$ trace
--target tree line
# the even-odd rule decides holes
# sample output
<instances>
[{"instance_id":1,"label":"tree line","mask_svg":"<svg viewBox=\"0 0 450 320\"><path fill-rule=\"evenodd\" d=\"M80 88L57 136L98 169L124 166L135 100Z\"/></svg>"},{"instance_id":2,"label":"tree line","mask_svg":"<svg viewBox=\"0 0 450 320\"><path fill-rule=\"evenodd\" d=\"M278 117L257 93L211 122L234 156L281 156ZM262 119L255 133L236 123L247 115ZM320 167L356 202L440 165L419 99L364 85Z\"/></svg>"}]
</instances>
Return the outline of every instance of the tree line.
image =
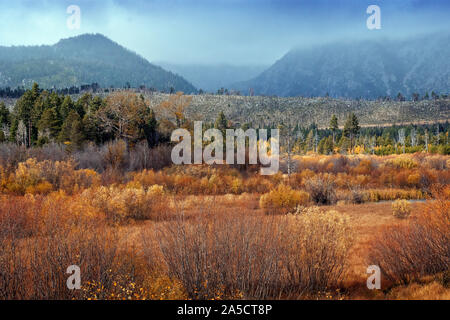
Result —
<instances>
[{"instance_id":1,"label":"tree line","mask_svg":"<svg viewBox=\"0 0 450 320\"><path fill-rule=\"evenodd\" d=\"M40 146L52 142L65 144L72 148L80 148L86 143L90 142L100 145L112 140L121 139L132 145L145 140L150 148L157 145L169 142L172 130L181 127L191 130L193 120L186 116L186 111L191 102L191 98L179 92L169 96L168 100L154 106L141 94L137 94L131 90L122 90L109 93L106 97L85 93L76 101L68 95L54 91L41 90L36 82L31 89L25 91L10 111L4 104L0 102L0 142L8 141L27 146ZM281 128L282 147L289 153L304 154L311 152L323 154L342 153L370 153L380 155L425 151L450 155L448 142L449 122L436 124L362 128L355 114L351 113L346 119L339 119L334 115L330 118L329 128L320 128L314 123L306 127L296 124L279 122L268 125L265 129ZM241 128L245 130L254 126L250 123L238 124L227 119L222 111L214 123L204 123L204 129L215 127L223 130Z\"/></svg>"},{"instance_id":2,"label":"tree line","mask_svg":"<svg viewBox=\"0 0 450 320\"><path fill-rule=\"evenodd\" d=\"M157 143L156 120L154 112L149 108L149 104L142 95L139 96L129 91L114 92L105 98L87 93L83 94L76 102L68 95L60 94L43 90L35 83L30 90L26 90L11 111L2 103L0 103L0 141L8 141L27 146L41 146L50 142L63 143L74 148L79 148L86 142L92 142L98 144L102 144L114 139L122 139L131 144L144 140L152 147Z\"/></svg>"},{"instance_id":3,"label":"tree line","mask_svg":"<svg viewBox=\"0 0 450 320\"><path fill-rule=\"evenodd\" d=\"M416 124L402 125L396 125L381 127L360 127L358 117L352 112L346 119L343 119L343 126L339 126L339 119L334 115L332 115L328 128L320 129L314 123L307 127L295 126L288 134L292 137L291 152L301 154L305 154L311 152L322 154L345 153L367 153L379 155L384 155L404 153L412 153L424 151L433 153L450 154L450 147L448 143L449 133L450 126L448 122L442 123L414 125Z\"/></svg>"}]
</instances>

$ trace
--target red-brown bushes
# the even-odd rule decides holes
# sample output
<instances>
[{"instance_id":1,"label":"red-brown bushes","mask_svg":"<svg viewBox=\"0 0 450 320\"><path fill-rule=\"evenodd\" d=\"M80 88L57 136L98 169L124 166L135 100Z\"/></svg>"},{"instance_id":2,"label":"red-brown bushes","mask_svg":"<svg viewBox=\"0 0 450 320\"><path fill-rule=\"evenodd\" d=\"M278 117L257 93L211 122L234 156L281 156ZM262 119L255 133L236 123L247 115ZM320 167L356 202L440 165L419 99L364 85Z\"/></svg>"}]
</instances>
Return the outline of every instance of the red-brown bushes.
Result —
<instances>
[{"instance_id":1,"label":"red-brown bushes","mask_svg":"<svg viewBox=\"0 0 450 320\"><path fill-rule=\"evenodd\" d=\"M271 221L249 216L240 216L229 214L218 216L214 215L200 217L187 221L181 218L175 222L163 226L159 231L157 236L164 262L168 268L169 276L173 276L179 279L183 285L189 297L195 299L215 299L225 297L238 297L242 293L244 297L264 298L274 295L278 288L276 287L280 274L276 258L281 254L277 230L277 226Z\"/></svg>"},{"instance_id":2,"label":"red-brown bushes","mask_svg":"<svg viewBox=\"0 0 450 320\"><path fill-rule=\"evenodd\" d=\"M38 216L40 206L41 208L42 201L34 199L30 197L0 196L0 238L7 238L10 236L14 236L18 238L22 238L30 236L34 234L36 225L38 222Z\"/></svg>"},{"instance_id":3,"label":"red-brown bushes","mask_svg":"<svg viewBox=\"0 0 450 320\"><path fill-rule=\"evenodd\" d=\"M16 200L11 201L17 209L12 220L3 216L9 210L2 205L2 219L0 226L0 242L2 249L0 253L0 299L73 299L81 292L68 290L66 283L68 276L65 270L72 265L80 266L83 281L101 281L106 284L108 270L116 270L114 266L117 246L116 238L111 232L104 229L104 224L99 216L94 219L79 212L75 215L71 203L54 199L50 203L44 199ZM21 215L27 215L28 221L21 220ZM9 213L15 213L10 208ZM32 215L36 215L34 220Z\"/></svg>"},{"instance_id":4,"label":"red-brown bushes","mask_svg":"<svg viewBox=\"0 0 450 320\"><path fill-rule=\"evenodd\" d=\"M384 275L390 280L394 282L401 282L405 283L423 276L446 271L450 268L450 211L449 190L448 186L434 192L436 200L424 205L424 211L414 218L411 218L406 225L400 225L388 227L374 240L370 250L369 263L379 265Z\"/></svg>"},{"instance_id":5,"label":"red-brown bushes","mask_svg":"<svg viewBox=\"0 0 450 320\"><path fill-rule=\"evenodd\" d=\"M330 290L336 287L342 278L348 250L351 245L351 237L346 219L334 212L316 212L299 216L263 217L229 212L223 213L203 213L186 220L181 213L178 220L160 226L155 236L150 231L144 232L144 239L152 239L158 243L163 263L170 276L180 280L190 298L199 299L233 298L262 299L284 297L298 297L313 292ZM151 250L146 254L151 259L158 254ZM148 240L143 243L153 242Z\"/></svg>"},{"instance_id":6,"label":"red-brown bushes","mask_svg":"<svg viewBox=\"0 0 450 320\"><path fill-rule=\"evenodd\" d=\"M310 194L311 200L318 204L323 205L334 204L337 200L334 180L331 175L325 174L324 175L313 178L306 181L305 186L306 191Z\"/></svg>"}]
</instances>

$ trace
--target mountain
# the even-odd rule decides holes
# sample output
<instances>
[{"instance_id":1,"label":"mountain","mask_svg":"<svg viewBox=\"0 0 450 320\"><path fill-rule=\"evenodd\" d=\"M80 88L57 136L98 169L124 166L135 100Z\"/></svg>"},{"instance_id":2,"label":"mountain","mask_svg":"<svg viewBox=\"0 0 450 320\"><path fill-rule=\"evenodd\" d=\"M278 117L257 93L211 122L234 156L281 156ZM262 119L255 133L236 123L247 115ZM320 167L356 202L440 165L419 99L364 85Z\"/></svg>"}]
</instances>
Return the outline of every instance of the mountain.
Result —
<instances>
[{"instance_id":1,"label":"mountain","mask_svg":"<svg viewBox=\"0 0 450 320\"><path fill-rule=\"evenodd\" d=\"M232 88L246 92L253 87L255 94L266 95L291 96L324 96L328 93L331 97L358 98L377 98L381 96L395 96L400 92L409 98L414 91L423 94L433 91L448 94L450 87L450 34L435 34L404 40L381 40L335 43L304 49L295 49L288 53L263 73L251 80L234 84Z\"/></svg>"},{"instance_id":2,"label":"mountain","mask_svg":"<svg viewBox=\"0 0 450 320\"><path fill-rule=\"evenodd\" d=\"M241 81L245 81L254 78L262 72L267 69L267 66L258 65L250 66L238 66L222 64L220 65L187 65L162 62L157 62L158 65L185 78L198 88L208 92L215 92L221 88L229 88L231 84Z\"/></svg>"},{"instance_id":3,"label":"mountain","mask_svg":"<svg viewBox=\"0 0 450 320\"><path fill-rule=\"evenodd\" d=\"M133 87L144 85L166 91L172 87L176 90L188 93L196 92L196 88L183 78L150 63L145 59L100 34L87 34L62 40L51 46L34 46L0 47L0 87L30 86L34 82L38 82L42 88L79 86L83 84L97 83L103 87L122 87L128 83Z\"/></svg>"}]
</instances>

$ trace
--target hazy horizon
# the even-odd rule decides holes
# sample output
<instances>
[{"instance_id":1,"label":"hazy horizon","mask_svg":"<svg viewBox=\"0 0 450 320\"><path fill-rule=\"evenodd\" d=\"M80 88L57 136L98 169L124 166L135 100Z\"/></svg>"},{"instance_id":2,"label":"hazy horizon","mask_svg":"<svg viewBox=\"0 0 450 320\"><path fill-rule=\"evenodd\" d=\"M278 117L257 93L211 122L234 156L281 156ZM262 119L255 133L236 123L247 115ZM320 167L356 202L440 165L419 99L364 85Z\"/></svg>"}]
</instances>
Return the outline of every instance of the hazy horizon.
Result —
<instances>
[{"instance_id":1,"label":"hazy horizon","mask_svg":"<svg viewBox=\"0 0 450 320\"><path fill-rule=\"evenodd\" d=\"M23 45L53 45L61 39L88 33L100 33L151 61L183 65L271 65L294 47L318 45L345 40L365 40L385 38L407 38L434 32L450 30L450 21L448 17L450 2L442 0L403 0L399 1L333 0L300 1L278 0L154 0L150 1L136 0L117 1L57 0L35 1L21 0L10 3L0 0L0 46ZM382 30L368 30L366 26L367 15L366 8L373 3L381 7ZM69 5L78 5L81 10L81 29L72 31L65 25L69 14L65 11Z\"/></svg>"}]
</instances>

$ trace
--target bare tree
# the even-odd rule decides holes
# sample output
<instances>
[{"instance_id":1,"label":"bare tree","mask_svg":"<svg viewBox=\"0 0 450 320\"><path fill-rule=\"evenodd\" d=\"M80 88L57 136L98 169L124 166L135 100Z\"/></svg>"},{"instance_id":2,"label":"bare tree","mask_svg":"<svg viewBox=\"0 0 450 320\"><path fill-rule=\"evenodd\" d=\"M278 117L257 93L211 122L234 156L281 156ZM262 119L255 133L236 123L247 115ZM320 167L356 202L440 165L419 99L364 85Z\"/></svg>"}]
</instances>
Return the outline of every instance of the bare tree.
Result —
<instances>
[{"instance_id":1,"label":"bare tree","mask_svg":"<svg viewBox=\"0 0 450 320\"><path fill-rule=\"evenodd\" d=\"M16 134L16 140L18 144L21 144L26 145L27 143L27 128L23 121L21 119L18 124L18 126Z\"/></svg>"},{"instance_id":2,"label":"bare tree","mask_svg":"<svg viewBox=\"0 0 450 320\"><path fill-rule=\"evenodd\" d=\"M405 143L406 139L405 138L405 129L403 128L398 131L399 138L399 142L403 147L403 153L405 153Z\"/></svg>"},{"instance_id":3,"label":"bare tree","mask_svg":"<svg viewBox=\"0 0 450 320\"><path fill-rule=\"evenodd\" d=\"M3 124L1 129L4 135L6 141L7 140L8 140L10 136L10 127L8 125L4 124Z\"/></svg>"},{"instance_id":4,"label":"bare tree","mask_svg":"<svg viewBox=\"0 0 450 320\"><path fill-rule=\"evenodd\" d=\"M283 123L279 128L281 132L282 141L281 142L285 147L286 152L287 156L287 167L288 177L289 179L293 169L292 160L292 155L295 141L298 137L298 132L295 132L295 120L292 114L288 113L277 115L282 119Z\"/></svg>"},{"instance_id":5,"label":"bare tree","mask_svg":"<svg viewBox=\"0 0 450 320\"><path fill-rule=\"evenodd\" d=\"M415 147L417 143L416 132L415 128L412 128L411 132L410 136L411 134L411 146Z\"/></svg>"},{"instance_id":6,"label":"bare tree","mask_svg":"<svg viewBox=\"0 0 450 320\"><path fill-rule=\"evenodd\" d=\"M317 131L317 129L315 129L314 142L315 149L315 153L319 152L318 151L318 147L319 139Z\"/></svg>"},{"instance_id":7,"label":"bare tree","mask_svg":"<svg viewBox=\"0 0 450 320\"><path fill-rule=\"evenodd\" d=\"M436 137L437 137L436 142L437 145L441 144L440 143L440 131L439 124L437 124Z\"/></svg>"},{"instance_id":8,"label":"bare tree","mask_svg":"<svg viewBox=\"0 0 450 320\"><path fill-rule=\"evenodd\" d=\"M177 92L175 95L171 95L168 100L164 101L155 109L157 114L161 118L167 119L175 122L177 127L181 127L181 125L185 122L187 109L191 103L192 97L184 95L182 92Z\"/></svg>"},{"instance_id":9,"label":"bare tree","mask_svg":"<svg viewBox=\"0 0 450 320\"><path fill-rule=\"evenodd\" d=\"M113 132L118 139L124 139L126 140L135 139L139 132L139 128L141 123L145 122L145 115L149 110L147 106L148 105L146 101L130 91L124 91L120 92L116 92L108 96L106 103L97 113L97 115L101 122L101 126L108 132Z\"/></svg>"},{"instance_id":10,"label":"bare tree","mask_svg":"<svg viewBox=\"0 0 450 320\"><path fill-rule=\"evenodd\" d=\"M371 151L373 155L375 152L376 142L376 138L374 135L370 140Z\"/></svg>"}]
</instances>

